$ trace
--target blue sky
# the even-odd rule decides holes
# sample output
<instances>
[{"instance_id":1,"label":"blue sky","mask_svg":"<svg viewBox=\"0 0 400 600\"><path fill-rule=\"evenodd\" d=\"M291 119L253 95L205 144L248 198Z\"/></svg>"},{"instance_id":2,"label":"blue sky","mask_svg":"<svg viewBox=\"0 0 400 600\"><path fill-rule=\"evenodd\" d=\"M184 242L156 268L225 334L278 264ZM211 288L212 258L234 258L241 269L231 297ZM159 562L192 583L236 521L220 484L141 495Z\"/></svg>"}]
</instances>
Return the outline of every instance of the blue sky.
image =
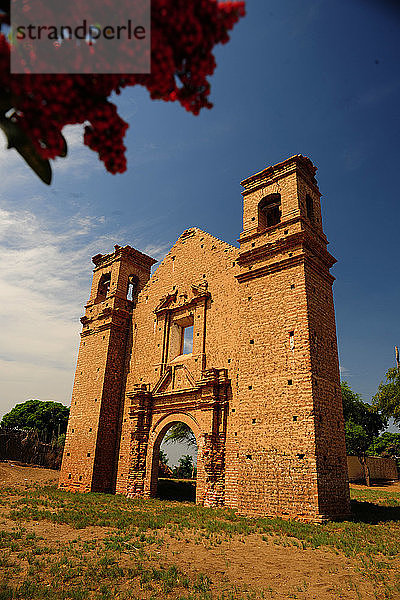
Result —
<instances>
[{"instance_id":1,"label":"blue sky","mask_svg":"<svg viewBox=\"0 0 400 600\"><path fill-rule=\"evenodd\" d=\"M128 170L124 175L110 176L95 154L81 144L81 127L69 128L70 156L55 163L53 186L46 188L12 151L0 151L0 373L1 381L0 414L32 397L69 404L80 331L79 317L89 293L92 255L112 250L114 243L130 244L160 260L184 229L195 225L234 245L241 230L242 203L240 181L254 172L299 153L309 156L318 168L325 230L330 241L329 249L339 261L333 270L341 374L365 400L370 400L386 370L394 365L393 345L399 344L399 243L400 201L398 189L400 122L400 13L391 2L360 0L333 1L323 0L247 0L247 16L236 26L229 43L216 49L218 67L212 79L213 109L195 117L176 104L151 101L142 88L129 88L116 98L121 116L131 124L126 138Z\"/></svg>"}]
</instances>

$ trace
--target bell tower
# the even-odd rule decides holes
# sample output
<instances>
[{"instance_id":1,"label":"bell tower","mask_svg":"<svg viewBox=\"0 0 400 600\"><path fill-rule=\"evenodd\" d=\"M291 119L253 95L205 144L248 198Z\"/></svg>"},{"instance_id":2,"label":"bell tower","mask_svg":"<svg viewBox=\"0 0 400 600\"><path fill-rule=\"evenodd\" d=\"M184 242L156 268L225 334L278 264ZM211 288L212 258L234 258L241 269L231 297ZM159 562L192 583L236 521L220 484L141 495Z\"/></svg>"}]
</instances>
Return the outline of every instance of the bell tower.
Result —
<instances>
[{"instance_id":1,"label":"bell tower","mask_svg":"<svg viewBox=\"0 0 400 600\"><path fill-rule=\"evenodd\" d=\"M316 169L308 158L298 154L242 181L244 202L243 224L238 262L241 268L237 278L241 288L240 322L245 325L240 329L239 406L234 417L238 438L238 473L241 489L238 508L248 513L276 515L317 520L348 515L350 511L344 431L332 286L334 279L328 270L336 261L327 250L327 240L322 228L320 194L315 177Z\"/></svg>"},{"instance_id":2,"label":"bell tower","mask_svg":"<svg viewBox=\"0 0 400 600\"><path fill-rule=\"evenodd\" d=\"M126 362L130 352L132 312L135 308L138 294L150 278L150 268L156 261L148 256L128 246L122 247L116 245L113 253L94 256L92 260L95 266L90 297L81 320L83 326L71 404L71 409L59 482L59 488L87 492L91 491L104 492L113 491L114 486L116 453L119 441L121 403L125 384Z\"/></svg>"}]
</instances>

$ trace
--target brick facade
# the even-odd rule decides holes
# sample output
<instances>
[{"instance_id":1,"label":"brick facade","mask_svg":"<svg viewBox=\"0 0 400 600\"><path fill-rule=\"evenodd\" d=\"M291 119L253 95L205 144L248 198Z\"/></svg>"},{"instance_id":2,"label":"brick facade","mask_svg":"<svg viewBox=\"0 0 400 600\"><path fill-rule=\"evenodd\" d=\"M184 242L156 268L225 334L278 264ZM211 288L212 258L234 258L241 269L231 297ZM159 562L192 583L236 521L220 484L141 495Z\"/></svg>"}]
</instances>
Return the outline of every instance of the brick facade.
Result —
<instances>
[{"instance_id":1,"label":"brick facade","mask_svg":"<svg viewBox=\"0 0 400 600\"><path fill-rule=\"evenodd\" d=\"M350 511L336 335L330 268L336 260L327 252L327 241L322 228L319 191L315 178L316 169L308 158L298 155L242 181L244 202L243 226L238 249L194 227L183 233L150 279L150 269L155 260L131 248L115 246L115 253L96 256L91 295L85 313L60 482L60 488L81 491L110 491L136 497L156 495L159 446L168 428L177 420L190 425L198 444L196 502L210 506L226 505L248 515L275 515L315 521L346 516ZM183 354L184 329L193 327L193 350Z\"/></svg>"}]
</instances>

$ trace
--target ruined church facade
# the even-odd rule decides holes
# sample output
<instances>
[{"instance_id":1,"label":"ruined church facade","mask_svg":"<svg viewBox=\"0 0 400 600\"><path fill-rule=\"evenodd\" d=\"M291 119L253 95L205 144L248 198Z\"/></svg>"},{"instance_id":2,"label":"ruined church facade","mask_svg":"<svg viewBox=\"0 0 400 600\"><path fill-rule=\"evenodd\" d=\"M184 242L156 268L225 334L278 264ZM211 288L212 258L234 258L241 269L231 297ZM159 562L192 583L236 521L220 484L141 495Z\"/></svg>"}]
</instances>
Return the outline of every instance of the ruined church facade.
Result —
<instances>
[{"instance_id":1,"label":"ruined church facade","mask_svg":"<svg viewBox=\"0 0 400 600\"><path fill-rule=\"evenodd\" d=\"M298 155L243 180L243 227L238 248L196 228L185 230L151 277L149 272L155 260L128 246L116 246L113 253L95 255L92 290L81 321L83 326L59 486L66 490L122 493L130 498L155 496L157 485L159 450L162 439L173 423L184 422L192 429L198 444L196 501L207 506L228 506L245 515L270 515L318 521L349 515L350 508L332 284L334 280L329 270L336 260L329 254L321 220L320 195L315 177L316 169L308 158ZM184 346L190 332L192 343L188 349Z\"/></svg>"}]
</instances>

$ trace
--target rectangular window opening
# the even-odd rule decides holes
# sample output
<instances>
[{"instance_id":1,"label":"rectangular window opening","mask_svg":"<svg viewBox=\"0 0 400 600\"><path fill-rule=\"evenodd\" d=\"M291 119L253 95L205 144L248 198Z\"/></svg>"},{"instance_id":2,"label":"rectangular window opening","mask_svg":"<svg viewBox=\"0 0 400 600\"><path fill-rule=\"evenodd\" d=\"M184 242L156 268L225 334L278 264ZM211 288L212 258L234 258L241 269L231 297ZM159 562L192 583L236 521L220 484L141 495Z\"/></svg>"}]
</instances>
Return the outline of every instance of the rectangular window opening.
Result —
<instances>
[{"instance_id":1,"label":"rectangular window opening","mask_svg":"<svg viewBox=\"0 0 400 600\"><path fill-rule=\"evenodd\" d=\"M193 325L191 325L186 327L182 327L181 340L181 354L191 354L193 350Z\"/></svg>"}]
</instances>

